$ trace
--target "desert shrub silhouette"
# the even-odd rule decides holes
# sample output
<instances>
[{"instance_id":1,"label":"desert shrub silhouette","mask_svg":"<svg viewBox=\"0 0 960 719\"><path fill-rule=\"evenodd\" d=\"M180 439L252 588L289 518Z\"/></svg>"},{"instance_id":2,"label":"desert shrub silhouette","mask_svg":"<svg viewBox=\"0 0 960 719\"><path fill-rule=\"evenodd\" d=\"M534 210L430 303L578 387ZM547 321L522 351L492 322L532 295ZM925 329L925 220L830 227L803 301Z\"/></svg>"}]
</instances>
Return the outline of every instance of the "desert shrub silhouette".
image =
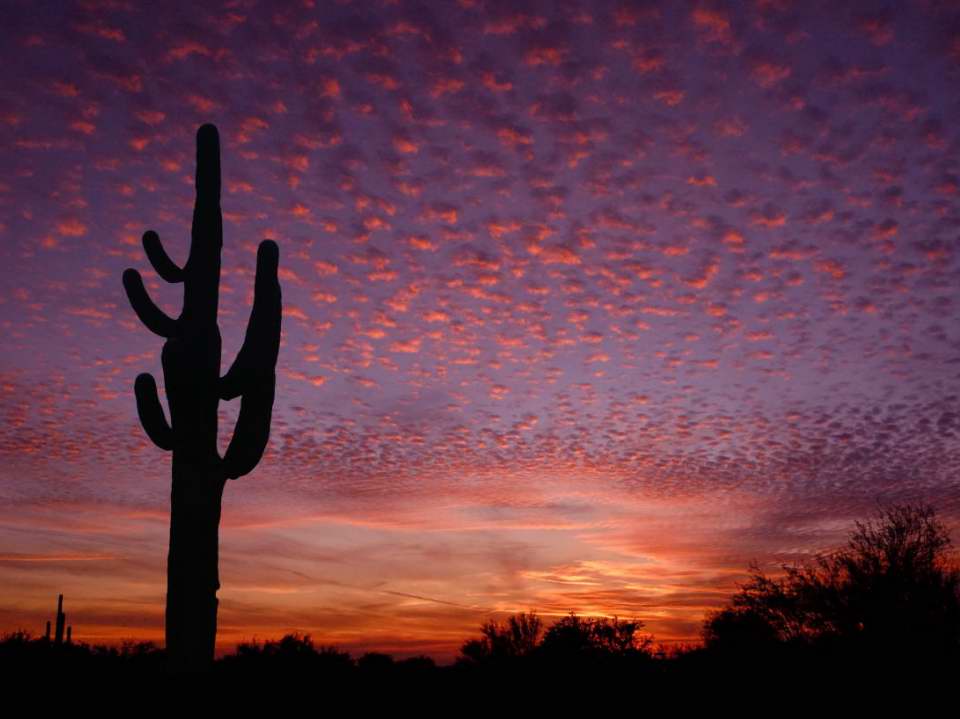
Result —
<instances>
[{"instance_id":1,"label":"desert shrub silhouette","mask_svg":"<svg viewBox=\"0 0 960 719\"><path fill-rule=\"evenodd\" d=\"M152 375L144 373L136 377L135 390L138 414L147 436L160 448L172 452L171 524L167 574L166 649L172 671L208 670L213 662L216 632L218 576L218 536L222 496L226 481L248 474L257 465L268 443L281 329L281 290L277 279L279 247L271 240L264 240L258 248L253 306L242 347L228 372L220 377L221 337L217 321L223 228L220 204L221 185L219 136L216 127L206 124L197 131L196 195L189 257L182 269L167 255L155 231L143 234L144 251L159 276L167 282L184 284L183 310L177 319L169 317L149 298L140 274L132 268L123 272L123 284L135 313L147 328L165 339L161 357L171 422L166 420ZM230 444L221 459L217 447L218 403L230 399L242 397L239 415Z\"/></svg>"},{"instance_id":2,"label":"desert shrub silhouette","mask_svg":"<svg viewBox=\"0 0 960 719\"><path fill-rule=\"evenodd\" d=\"M729 605L709 616L704 625L703 634L706 649L762 656L789 646L798 650L836 657L856 656L874 661L956 660L960 653L960 572L952 562L949 533L930 506L898 505L882 510L873 520L858 522L845 547L807 562L784 568L784 575L771 578L752 565L752 576L733 597Z\"/></svg>"},{"instance_id":3,"label":"desert shrub silhouette","mask_svg":"<svg viewBox=\"0 0 960 719\"><path fill-rule=\"evenodd\" d=\"M303 674L310 673L326 679L349 676L353 671L355 666L350 654L328 646L316 647L310 634L290 633L278 640L242 643L238 646L234 655L224 657L218 664L218 669L224 672L243 673Z\"/></svg>"},{"instance_id":4,"label":"desert shrub silhouette","mask_svg":"<svg viewBox=\"0 0 960 719\"><path fill-rule=\"evenodd\" d=\"M535 612L512 615L503 623L488 621L481 626L481 638L468 640L461 647L458 664L463 667L540 672L566 668L582 670L592 667L609 667L616 665L624 669L652 658L652 639L639 633L644 624L638 620L627 621L612 617L581 617L572 612L546 628Z\"/></svg>"},{"instance_id":5,"label":"desert shrub silhouette","mask_svg":"<svg viewBox=\"0 0 960 719\"><path fill-rule=\"evenodd\" d=\"M652 638L639 633L644 624L638 620L627 621L614 617L580 617L572 612L548 628L538 649L540 660L556 665L567 665L573 667L614 666L625 669L639 661L645 661L651 658Z\"/></svg>"},{"instance_id":6,"label":"desert shrub silhouette","mask_svg":"<svg viewBox=\"0 0 960 719\"><path fill-rule=\"evenodd\" d=\"M536 649L542 636L543 628L542 622L535 612L514 614L502 624L490 619L481 626L481 638L466 641L461 647L461 655L464 661L480 664L505 661L531 655Z\"/></svg>"},{"instance_id":7,"label":"desert shrub silhouette","mask_svg":"<svg viewBox=\"0 0 960 719\"><path fill-rule=\"evenodd\" d=\"M81 642L58 642L47 637L35 637L22 629L2 635L0 639L0 675L25 677L32 676L66 676L83 673L100 674L123 672L146 674L161 674L165 663L165 653L150 641L127 640L117 646L91 645Z\"/></svg>"}]
</instances>

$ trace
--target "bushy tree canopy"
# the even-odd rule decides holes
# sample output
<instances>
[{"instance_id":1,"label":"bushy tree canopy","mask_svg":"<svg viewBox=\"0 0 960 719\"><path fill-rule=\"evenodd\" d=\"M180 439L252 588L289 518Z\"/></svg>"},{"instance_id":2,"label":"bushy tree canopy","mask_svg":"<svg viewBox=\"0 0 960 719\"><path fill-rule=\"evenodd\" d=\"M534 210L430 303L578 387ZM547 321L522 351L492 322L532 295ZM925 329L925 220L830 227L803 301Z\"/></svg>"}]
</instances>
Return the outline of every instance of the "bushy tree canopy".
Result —
<instances>
[{"instance_id":1,"label":"bushy tree canopy","mask_svg":"<svg viewBox=\"0 0 960 719\"><path fill-rule=\"evenodd\" d=\"M644 624L637 620L630 621L605 617L581 617L572 612L544 630L542 622L535 612L512 615L503 624L490 620L481 626L482 637L465 642L461 649L461 659L472 664L498 664L526 657L548 661L558 660L570 662L600 660L609 658L648 655L652 639L638 633Z\"/></svg>"},{"instance_id":2,"label":"bushy tree canopy","mask_svg":"<svg viewBox=\"0 0 960 719\"><path fill-rule=\"evenodd\" d=\"M785 568L783 576L769 577L753 565L751 579L743 585L727 607L709 617L703 630L707 647L755 649L759 646L786 642L857 648L869 651L873 649L922 651L939 654L960 652L960 572L951 562L949 533L930 506L901 505L882 510L872 521L858 522L846 545L834 552L818 556L812 561Z\"/></svg>"},{"instance_id":3,"label":"bushy tree canopy","mask_svg":"<svg viewBox=\"0 0 960 719\"><path fill-rule=\"evenodd\" d=\"M534 612L512 615L502 624L492 620L485 622L481 628L481 638L467 641L462 645L461 653L464 658L474 662L480 663L530 655L538 645L543 631L542 621Z\"/></svg>"},{"instance_id":4,"label":"bushy tree canopy","mask_svg":"<svg viewBox=\"0 0 960 719\"><path fill-rule=\"evenodd\" d=\"M594 657L599 656L620 656L647 650L652 640L639 634L639 630L643 627L643 623L637 620L630 621L605 617L583 618L572 613L551 626L545 635L541 647L545 655Z\"/></svg>"}]
</instances>

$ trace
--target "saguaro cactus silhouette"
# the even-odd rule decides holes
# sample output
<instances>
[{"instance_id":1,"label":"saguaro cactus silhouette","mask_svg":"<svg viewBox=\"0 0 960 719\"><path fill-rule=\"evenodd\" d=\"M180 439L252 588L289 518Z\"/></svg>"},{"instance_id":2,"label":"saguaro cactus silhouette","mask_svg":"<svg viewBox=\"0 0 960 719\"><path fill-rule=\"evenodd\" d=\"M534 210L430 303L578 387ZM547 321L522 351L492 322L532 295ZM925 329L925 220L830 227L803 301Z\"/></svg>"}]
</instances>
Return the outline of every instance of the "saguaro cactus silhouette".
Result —
<instances>
[{"instance_id":1,"label":"saguaro cactus silhouette","mask_svg":"<svg viewBox=\"0 0 960 719\"><path fill-rule=\"evenodd\" d=\"M55 643L59 645L63 643L65 624L65 615L63 611L63 594L59 594L58 599L58 604L56 618L56 624Z\"/></svg>"},{"instance_id":2,"label":"saguaro cactus silhouette","mask_svg":"<svg viewBox=\"0 0 960 719\"><path fill-rule=\"evenodd\" d=\"M166 315L148 296L139 272L127 268L122 281L133 309L146 327L165 339L161 357L171 421L168 425L152 375L140 374L134 383L138 414L146 434L160 448L172 452L171 515L165 633L169 664L174 672L208 669L213 659L216 633L218 576L218 534L223 489L226 481L249 473L261 459L269 438L281 325L281 292L277 277L279 251L275 242L265 239L258 248L254 301L242 348L227 373L220 377L221 337L217 321L221 250L223 245L219 137L216 127L206 123L197 132L196 194L189 257L182 269L170 259L154 231L143 234L143 249L158 275L167 282L184 284L183 310L176 320ZM222 458L217 450L218 402L239 397L242 403L232 439Z\"/></svg>"}]
</instances>

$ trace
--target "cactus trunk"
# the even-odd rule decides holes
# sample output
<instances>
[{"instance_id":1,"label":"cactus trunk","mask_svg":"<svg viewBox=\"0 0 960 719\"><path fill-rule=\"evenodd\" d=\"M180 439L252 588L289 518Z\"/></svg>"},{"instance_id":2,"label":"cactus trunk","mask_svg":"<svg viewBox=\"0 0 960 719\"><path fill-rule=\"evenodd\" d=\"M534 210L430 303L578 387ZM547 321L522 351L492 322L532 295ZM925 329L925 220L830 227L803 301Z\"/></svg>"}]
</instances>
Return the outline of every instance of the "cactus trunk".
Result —
<instances>
[{"instance_id":1,"label":"cactus trunk","mask_svg":"<svg viewBox=\"0 0 960 719\"><path fill-rule=\"evenodd\" d=\"M62 610L63 606L63 594L59 594L58 599L58 605L56 619L55 642L57 645L62 644L64 635L65 623L65 615Z\"/></svg>"},{"instance_id":2,"label":"cactus trunk","mask_svg":"<svg viewBox=\"0 0 960 719\"><path fill-rule=\"evenodd\" d=\"M222 493L225 483L220 477L204 476L203 469L177 462L175 457L171 501L171 516L166 614L165 618L166 646L171 666L193 671L205 669L214 654L216 636L219 580L218 567L218 537Z\"/></svg>"},{"instance_id":3,"label":"cactus trunk","mask_svg":"<svg viewBox=\"0 0 960 719\"><path fill-rule=\"evenodd\" d=\"M226 481L248 474L258 463L268 443L281 329L281 292L277 279L278 249L275 243L265 239L258 249L254 301L243 344L228 372L220 377L221 341L217 318L222 237L219 136L214 125L204 125L197 132L196 194L189 259L181 269L165 252L156 233L149 231L142 236L145 252L161 279L185 285L183 311L176 320L167 316L149 299L138 271L128 268L122 278L130 302L141 321L151 330L166 339L161 357L171 421L168 425L152 375L140 374L135 383L138 415L148 436L158 447L173 452L170 535L166 621L166 643L171 671L192 671L209 669L214 656L218 599L218 536L222 495ZM219 400L229 400L242 397L239 416L228 448L222 459L217 450L217 412Z\"/></svg>"}]
</instances>

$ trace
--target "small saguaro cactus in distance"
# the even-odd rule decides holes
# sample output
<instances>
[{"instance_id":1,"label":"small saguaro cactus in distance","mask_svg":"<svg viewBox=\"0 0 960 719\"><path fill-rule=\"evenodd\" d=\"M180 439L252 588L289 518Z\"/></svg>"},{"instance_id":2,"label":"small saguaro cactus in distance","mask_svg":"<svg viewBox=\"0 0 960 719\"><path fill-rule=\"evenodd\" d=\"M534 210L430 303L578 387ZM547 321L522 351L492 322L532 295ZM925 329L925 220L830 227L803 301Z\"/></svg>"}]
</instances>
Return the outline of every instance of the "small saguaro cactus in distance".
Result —
<instances>
[{"instance_id":1,"label":"small saguaro cactus in distance","mask_svg":"<svg viewBox=\"0 0 960 719\"><path fill-rule=\"evenodd\" d=\"M65 615L63 611L63 594L58 594L58 604L56 618L55 643L59 645L63 643L65 624Z\"/></svg>"},{"instance_id":2,"label":"small saguaro cactus in distance","mask_svg":"<svg viewBox=\"0 0 960 719\"><path fill-rule=\"evenodd\" d=\"M171 420L168 424L151 374L139 374L134 386L139 418L148 437L160 448L172 452L171 515L165 631L169 668L173 671L201 671L210 668L214 655L218 598L218 536L222 494L226 481L248 474L258 464L268 443L281 329L281 292L277 277L279 251L275 242L265 239L258 248L253 307L241 349L227 373L220 377L221 337L217 322L222 236L220 153L218 130L207 123L197 130L196 192L189 257L182 268L170 259L153 230L143 234L144 251L157 273L166 282L184 284L183 310L176 320L166 315L148 296L139 272L130 268L123 273L123 284L132 307L145 326L166 340L161 356L165 387ZM239 397L242 403L232 439L222 458L217 450L218 402Z\"/></svg>"}]
</instances>

